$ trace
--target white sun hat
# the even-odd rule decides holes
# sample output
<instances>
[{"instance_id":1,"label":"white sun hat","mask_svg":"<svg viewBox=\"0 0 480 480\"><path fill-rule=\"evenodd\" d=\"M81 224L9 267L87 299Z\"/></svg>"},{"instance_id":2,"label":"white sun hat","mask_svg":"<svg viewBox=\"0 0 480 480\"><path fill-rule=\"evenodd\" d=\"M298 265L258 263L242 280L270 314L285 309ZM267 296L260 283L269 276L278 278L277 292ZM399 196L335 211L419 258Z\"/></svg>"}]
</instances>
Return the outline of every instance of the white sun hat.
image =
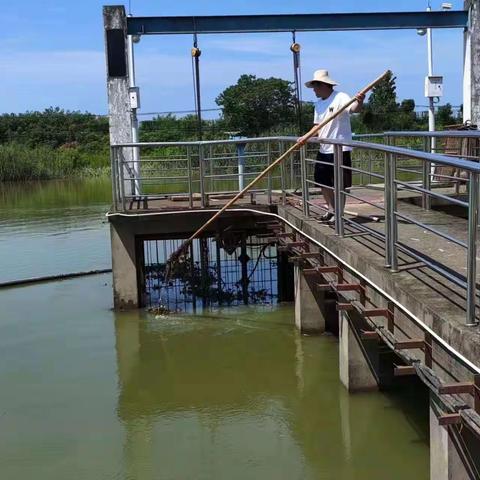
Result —
<instances>
[{"instance_id":1,"label":"white sun hat","mask_svg":"<svg viewBox=\"0 0 480 480\"><path fill-rule=\"evenodd\" d=\"M319 69L321 70L316 70L314 73L313 79L305 83L305 86L309 88L313 88L313 82L320 82L332 85L332 86L337 85L339 83L329 77L329 75L328 71L324 69Z\"/></svg>"}]
</instances>

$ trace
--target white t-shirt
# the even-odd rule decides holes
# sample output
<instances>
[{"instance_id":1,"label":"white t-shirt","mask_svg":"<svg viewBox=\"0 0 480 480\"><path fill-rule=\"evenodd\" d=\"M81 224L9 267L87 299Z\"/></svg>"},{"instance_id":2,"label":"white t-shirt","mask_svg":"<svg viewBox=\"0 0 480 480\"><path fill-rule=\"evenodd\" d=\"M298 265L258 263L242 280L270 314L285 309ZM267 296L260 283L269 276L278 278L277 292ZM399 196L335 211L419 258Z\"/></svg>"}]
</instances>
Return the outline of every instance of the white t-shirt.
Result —
<instances>
[{"instance_id":1,"label":"white t-shirt","mask_svg":"<svg viewBox=\"0 0 480 480\"><path fill-rule=\"evenodd\" d=\"M318 134L319 138L341 139L352 140L352 136L349 109L347 109L334 119L319 130ZM314 124L320 124L325 118L341 108L351 99L348 94L341 92L333 91L331 95L325 99L319 98L315 104L314 117ZM335 146L328 144L320 144L320 153L333 153ZM351 151L353 148L344 146L342 151Z\"/></svg>"}]
</instances>

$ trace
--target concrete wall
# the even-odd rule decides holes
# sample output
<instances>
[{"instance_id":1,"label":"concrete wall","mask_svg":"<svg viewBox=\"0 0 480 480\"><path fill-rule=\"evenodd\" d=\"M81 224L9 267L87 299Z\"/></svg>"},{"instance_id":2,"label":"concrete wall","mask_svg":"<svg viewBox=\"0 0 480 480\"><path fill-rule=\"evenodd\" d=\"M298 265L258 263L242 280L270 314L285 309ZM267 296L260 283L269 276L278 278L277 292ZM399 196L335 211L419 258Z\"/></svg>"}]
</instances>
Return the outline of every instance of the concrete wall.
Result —
<instances>
[{"instance_id":1,"label":"concrete wall","mask_svg":"<svg viewBox=\"0 0 480 480\"><path fill-rule=\"evenodd\" d=\"M298 329L301 333L312 334L319 334L324 332L326 323L324 315L319 304L324 300L324 296L322 292L315 292L315 284L306 278L301 267L295 264L294 271L295 310L295 323Z\"/></svg>"},{"instance_id":2,"label":"concrete wall","mask_svg":"<svg viewBox=\"0 0 480 480\"><path fill-rule=\"evenodd\" d=\"M376 390L378 387L377 381L373 373L366 354L361 347L360 341L350 323L346 312L340 311L339 314L339 373L342 384L351 392Z\"/></svg>"}]
</instances>

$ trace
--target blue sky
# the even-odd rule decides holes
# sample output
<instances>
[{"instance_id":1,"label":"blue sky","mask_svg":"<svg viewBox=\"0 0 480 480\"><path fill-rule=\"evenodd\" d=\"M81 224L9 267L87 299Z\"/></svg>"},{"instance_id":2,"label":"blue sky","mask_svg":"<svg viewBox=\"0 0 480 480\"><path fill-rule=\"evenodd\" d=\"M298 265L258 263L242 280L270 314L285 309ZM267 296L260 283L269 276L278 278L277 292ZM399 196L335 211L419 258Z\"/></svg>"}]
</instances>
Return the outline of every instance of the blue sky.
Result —
<instances>
[{"instance_id":1,"label":"blue sky","mask_svg":"<svg viewBox=\"0 0 480 480\"><path fill-rule=\"evenodd\" d=\"M81 1L25 0L18 2L2 0L2 29L0 35L0 87L3 94L0 101L0 112L22 112L28 110L42 110L50 106L103 114L107 111L102 15L102 6L108 1L86 0ZM414 30L396 31L318 32L297 34L297 40L302 46L302 74L305 81L316 68L327 68L333 77L341 83L341 90L353 93L388 68L396 74L398 98L414 98L418 106L427 104L423 94L423 81L427 68L426 37L419 37ZM291 33L274 34L200 35L203 108L215 108L215 97L226 87L234 83L243 72L261 77L275 76L292 80ZM190 52L192 36L145 36L136 47L137 84L141 87L142 112L160 112L194 109ZM212 15L278 13L311 13L373 11L417 11L426 9L427 0L389 1L305 0L301 2L264 0L211 0L172 2L145 0L131 0L132 14L137 15ZM458 105L462 103L462 65L463 35L460 29L434 30L434 73L444 76L444 97L442 101ZM313 99L310 90L304 89L303 100ZM451 1L456 9L462 8L463 0ZM441 1L432 0L432 9L440 9Z\"/></svg>"}]
</instances>

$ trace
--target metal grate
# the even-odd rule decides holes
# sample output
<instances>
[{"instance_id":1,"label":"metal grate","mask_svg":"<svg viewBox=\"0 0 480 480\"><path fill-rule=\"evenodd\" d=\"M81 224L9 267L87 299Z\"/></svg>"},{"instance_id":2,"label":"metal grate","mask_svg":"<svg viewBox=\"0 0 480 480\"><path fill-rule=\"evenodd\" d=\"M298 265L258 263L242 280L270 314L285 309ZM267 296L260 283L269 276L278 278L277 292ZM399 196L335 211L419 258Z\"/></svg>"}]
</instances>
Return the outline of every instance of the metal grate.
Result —
<instances>
[{"instance_id":1,"label":"metal grate","mask_svg":"<svg viewBox=\"0 0 480 480\"><path fill-rule=\"evenodd\" d=\"M278 287L277 276L278 266L276 245L254 235L247 236L246 233L230 231L214 238L202 238L194 240L191 246L189 255L179 263L165 285L165 261L180 245L183 239L153 240L143 240L144 261L142 289L142 304L146 307L164 306L173 311L194 311L198 308L223 305L233 306L244 304L275 304L278 300Z\"/></svg>"}]
</instances>

